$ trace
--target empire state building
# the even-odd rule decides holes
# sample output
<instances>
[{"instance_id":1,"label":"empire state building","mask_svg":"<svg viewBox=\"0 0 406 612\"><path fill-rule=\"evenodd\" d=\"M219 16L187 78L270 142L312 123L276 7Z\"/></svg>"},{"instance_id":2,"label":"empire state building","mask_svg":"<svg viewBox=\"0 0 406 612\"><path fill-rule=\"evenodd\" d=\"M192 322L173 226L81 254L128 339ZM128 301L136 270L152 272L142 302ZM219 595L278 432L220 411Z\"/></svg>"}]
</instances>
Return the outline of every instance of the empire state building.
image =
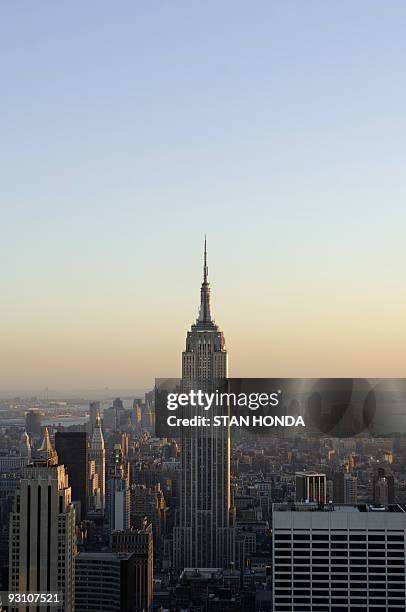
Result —
<instances>
[{"instance_id":1,"label":"empire state building","mask_svg":"<svg viewBox=\"0 0 406 612\"><path fill-rule=\"evenodd\" d=\"M230 496L230 436L228 427L207 427L190 428L182 437L180 491L180 503L176 526L174 532L174 564L180 570L186 567L193 568L225 568L234 557L234 533L229 524ZM210 391L228 376L228 357L223 333L215 323L211 316L206 243L205 238L204 251L203 280L200 292L200 308L198 318L186 336L186 348L182 355L182 387L186 389Z\"/></svg>"}]
</instances>

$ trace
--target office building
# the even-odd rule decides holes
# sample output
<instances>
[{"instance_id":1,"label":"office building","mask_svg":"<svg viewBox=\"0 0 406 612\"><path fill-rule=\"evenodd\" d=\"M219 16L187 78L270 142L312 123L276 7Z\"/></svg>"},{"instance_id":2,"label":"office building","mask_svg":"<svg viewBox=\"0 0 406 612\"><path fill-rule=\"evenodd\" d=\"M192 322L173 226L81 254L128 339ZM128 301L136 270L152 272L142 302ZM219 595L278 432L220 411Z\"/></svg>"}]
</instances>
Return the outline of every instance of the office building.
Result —
<instances>
[{"instance_id":1,"label":"office building","mask_svg":"<svg viewBox=\"0 0 406 612\"><path fill-rule=\"evenodd\" d=\"M152 523L154 536L159 539L165 529L166 515L166 504L164 495L158 482L155 486L148 488L144 485L132 485L131 490L131 525L137 529L142 528L145 518Z\"/></svg>"},{"instance_id":2,"label":"office building","mask_svg":"<svg viewBox=\"0 0 406 612\"><path fill-rule=\"evenodd\" d=\"M76 502L80 502L80 517L82 520L86 519L88 491L88 434L85 432L57 432L55 434L55 447L58 457L59 464L65 465L68 474L72 495L72 500Z\"/></svg>"},{"instance_id":3,"label":"office building","mask_svg":"<svg viewBox=\"0 0 406 612\"><path fill-rule=\"evenodd\" d=\"M42 414L37 410L31 410L26 413L25 420L25 429L28 434L35 436L41 436L41 422Z\"/></svg>"},{"instance_id":4,"label":"office building","mask_svg":"<svg viewBox=\"0 0 406 612\"><path fill-rule=\"evenodd\" d=\"M358 478L349 474L344 474L344 503L347 504L356 505L358 501Z\"/></svg>"},{"instance_id":5,"label":"office building","mask_svg":"<svg viewBox=\"0 0 406 612\"><path fill-rule=\"evenodd\" d=\"M130 553L124 553L118 554L110 552L80 552L76 558L75 597L75 612L133 612L134 608L134 555Z\"/></svg>"},{"instance_id":6,"label":"office building","mask_svg":"<svg viewBox=\"0 0 406 612\"><path fill-rule=\"evenodd\" d=\"M308 502L324 504L326 503L326 492L327 490L326 475L324 474L313 472L297 472L295 476L296 488L296 501L301 502Z\"/></svg>"},{"instance_id":7,"label":"office building","mask_svg":"<svg viewBox=\"0 0 406 612\"><path fill-rule=\"evenodd\" d=\"M405 562L406 506L394 505L387 508L366 505L352 506L338 506L330 504L322 507L318 504L306 503L297 505L274 504L272 518L273 548L273 586L274 612L404 612L406 572Z\"/></svg>"},{"instance_id":8,"label":"office building","mask_svg":"<svg viewBox=\"0 0 406 612\"><path fill-rule=\"evenodd\" d=\"M395 490L394 479L393 475L383 468L379 468L374 476L373 481L373 502L376 504L383 504L381 505L393 504L395 501Z\"/></svg>"},{"instance_id":9,"label":"office building","mask_svg":"<svg viewBox=\"0 0 406 612\"><path fill-rule=\"evenodd\" d=\"M118 412L116 406L112 406L104 410L103 415L103 425L104 431L110 431L114 432L118 431L119 427Z\"/></svg>"},{"instance_id":10,"label":"office building","mask_svg":"<svg viewBox=\"0 0 406 612\"><path fill-rule=\"evenodd\" d=\"M95 472L97 475L97 480L98 492L96 495L99 501L99 506L97 509L104 513L105 505L105 465L106 461L104 439L101 426L100 416L96 415L96 424L93 432L89 454L89 459L94 462Z\"/></svg>"},{"instance_id":11,"label":"office building","mask_svg":"<svg viewBox=\"0 0 406 612\"><path fill-rule=\"evenodd\" d=\"M57 592L62 594L63 602L58 609L62 612L74 612L74 592L76 544L75 527L75 511L71 499L71 490L69 486L67 474L63 465L56 465L53 458L36 461L23 470L21 482L16 492L13 511L10 516L9 581L9 590L15 592ZM47 606L39 606L36 610L47 611Z\"/></svg>"},{"instance_id":12,"label":"office building","mask_svg":"<svg viewBox=\"0 0 406 612\"><path fill-rule=\"evenodd\" d=\"M117 531L112 533L112 552L121 553L125 552L134 554L134 584L135 606L135 612L148 612L152 609L153 597L153 538L152 525L148 524L141 529L134 529L122 531Z\"/></svg>"},{"instance_id":13,"label":"office building","mask_svg":"<svg viewBox=\"0 0 406 612\"><path fill-rule=\"evenodd\" d=\"M211 567L227 567L234 556L234 533L229 524L230 494L230 443L229 430L225 427L212 427L197 427L182 436L180 488L180 507L174 532L174 556L175 566L179 569L186 567L206 568ZM182 355L182 384L185 389L206 390L215 388L217 382L227 377L227 356L224 335L211 317L210 288L208 280L207 253L205 241L204 255L203 278L200 294L200 310L196 322L187 334L185 350Z\"/></svg>"},{"instance_id":14,"label":"office building","mask_svg":"<svg viewBox=\"0 0 406 612\"><path fill-rule=\"evenodd\" d=\"M110 460L108 471L106 491L106 523L109 533L116 530L125 530L130 528L130 498L129 475L129 465L124 456L120 445L115 445Z\"/></svg>"},{"instance_id":15,"label":"office building","mask_svg":"<svg viewBox=\"0 0 406 612\"><path fill-rule=\"evenodd\" d=\"M340 504L357 504L358 500L358 479L350 474L342 472L333 474L333 491L332 502Z\"/></svg>"},{"instance_id":16,"label":"office building","mask_svg":"<svg viewBox=\"0 0 406 612\"><path fill-rule=\"evenodd\" d=\"M98 401L90 401L89 404L89 430L90 436L92 436L95 426L96 426L97 416L101 417L100 406L100 402Z\"/></svg>"}]
</instances>

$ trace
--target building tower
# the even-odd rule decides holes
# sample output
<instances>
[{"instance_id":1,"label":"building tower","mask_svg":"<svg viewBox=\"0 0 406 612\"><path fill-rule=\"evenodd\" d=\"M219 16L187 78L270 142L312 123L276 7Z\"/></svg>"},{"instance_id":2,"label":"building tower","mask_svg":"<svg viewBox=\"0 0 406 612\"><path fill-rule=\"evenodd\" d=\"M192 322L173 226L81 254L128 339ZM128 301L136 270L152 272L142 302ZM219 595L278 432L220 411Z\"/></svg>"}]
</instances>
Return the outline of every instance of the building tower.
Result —
<instances>
[{"instance_id":1,"label":"building tower","mask_svg":"<svg viewBox=\"0 0 406 612\"><path fill-rule=\"evenodd\" d=\"M98 401L90 401L89 404L89 432L90 436L92 436L96 423L97 418L97 414L100 418L100 402Z\"/></svg>"},{"instance_id":2,"label":"building tower","mask_svg":"<svg viewBox=\"0 0 406 612\"><path fill-rule=\"evenodd\" d=\"M37 460L23 470L21 481L14 500L14 509L10 516L9 581L9 589L14 592L57 592L62 594L63 599L57 609L66 612L74 612L74 595L76 543L75 526L75 511L71 499L71 490L68 484L68 478L64 466L56 464L53 458L46 458ZM47 605L39 605L36 609L42 612L48 609Z\"/></svg>"},{"instance_id":3,"label":"building tower","mask_svg":"<svg viewBox=\"0 0 406 612\"><path fill-rule=\"evenodd\" d=\"M357 504L358 500L357 491L357 487L358 481L357 477L347 473L342 472L334 473L333 480L333 502L339 504Z\"/></svg>"},{"instance_id":4,"label":"building tower","mask_svg":"<svg viewBox=\"0 0 406 612\"><path fill-rule=\"evenodd\" d=\"M198 568L211 567L226 567L234 555L234 533L229 526L230 492L230 439L228 427L194 427L192 432L183 432L182 441L180 487L180 503L174 535L174 564L179 570L188 567ZM182 385L185 390L189 389L209 391L227 377L228 371L227 353L223 334L215 323L211 316L206 243L205 238L204 253L203 280L200 293L200 308L198 318L187 334L185 350L182 354Z\"/></svg>"},{"instance_id":5,"label":"building tower","mask_svg":"<svg viewBox=\"0 0 406 612\"><path fill-rule=\"evenodd\" d=\"M125 530L130 528L130 498L129 475L129 465L123 455L121 445L115 445L110 460L108 467L108 474L106 486L106 501L105 506L106 510L105 515L106 525L109 535L116 530Z\"/></svg>"},{"instance_id":6,"label":"building tower","mask_svg":"<svg viewBox=\"0 0 406 612\"><path fill-rule=\"evenodd\" d=\"M403 504L386 508L377 508L367 504L339 506L335 505L323 506L307 503L294 504L274 504L272 514L272 588L273 605L271 609L275 612L291 612L296 609L301 612L403 612L405 608L405 590L406 574L405 569L406 513Z\"/></svg>"},{"instance_id":7,"label":"building tower","mask_svg":"<svg viewBox=\"0 0 406 612\"><path fill-rule=\"evenodd\" d=\"M104 439L101 426L100 416L96 415L96 422L92 437L90 452L90 460L94 460L95 464L95 470L97 477L98 487L100 491L100 509L104 514L105 502L105 450Z\"/></svg>"},{"instance_id":8,"label":"building tower","mask_svg":"<svg viewBox=\"0 0 406 612\"><path fill-rule=\"evenodd\" d=\"M111 552L80 552L76 558L75 607L77 612L134 612L134 553L128 553L115 554Z\"/></svg>"},{"instance_id":9,"label":"building tower","mask_svg":"<svg viewBox=\"0 0 406 612\"><path fill-rule=\"evenodd\" d=\"M326 504L327 499L326 492L327 490L326 475L321 473L311 472L298 472L295 474L296 488L296 501L302 502L313 503Z\"/></svg>"},{"instance_id":10,"label":"building tower","mask_svg":"<svg viewBox=\"0 0 406 612\"><path fill-rule=\"evenodd\" d=\"M383 468L379 468L377 472L373 478L373 500L375 504L385 505L395 503L395 492L394 479L393 475Z\"/></svg>"},{"instance_id":11,"label":"building tower","mask_svg":"<svg viewBox=\"0 0 406 612\"><path fill-rule=\"evenodd\" d=\"M31 410L26 413L25 420L25 428L28 434L35 436L41 436L41 420L42 414L37 410Z\"/></svg>"},{"instance_id":12,"label":"building tower","mask_svg":"<svg viewBox=\"0 0 406 612\"><path fill-rule=\"evenodd\" d=\"M27 461L28 463L31 459L31 446L30 439L25 429L20 440L19 447L19 453L21 457L27 457Z\"/></svg>"},{"instance_id":13,"label":"building tower","mask_svg":"<svg viewBox=\"0 0 406 612\"><path fill-rule=\"evenodd\" d=\"M80 517L83 521L86 517L87 511L88 485L88 436L87 432L57 432L55 434L55 446L58 457L59 463L64 465L67 471L72 492L72 500L75 502L80 502Z\"/></svg>"},{"instance_id":14,"label":"building tower","mask_svg":"<svg viewBox=\"0 0 406 612\"><path fill-rule=\"evenodd\" d=\"M134 562L135 568L134 584L135 606L134 612L151 612L153 605L153 537L152 524L145 521L142 529L131 529L123 531L116 531L112 533L112 552L120 554L124 552L134 554Z\"/></svg>"}]
</instances>

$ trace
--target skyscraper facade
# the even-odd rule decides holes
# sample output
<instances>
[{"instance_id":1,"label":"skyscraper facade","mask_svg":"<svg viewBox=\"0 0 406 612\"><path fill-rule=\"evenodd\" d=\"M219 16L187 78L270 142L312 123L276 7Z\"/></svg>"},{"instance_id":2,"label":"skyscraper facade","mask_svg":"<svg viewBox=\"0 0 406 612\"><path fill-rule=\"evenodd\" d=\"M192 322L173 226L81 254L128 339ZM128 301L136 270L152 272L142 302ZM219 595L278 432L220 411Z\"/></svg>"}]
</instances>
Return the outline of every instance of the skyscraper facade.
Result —
<instances>
[{"instance_id":1,"label":"skyscraper facade","mask_svg":"<svg viewBox=\"0 0 406 612\"><path fill-rule=\"evenodd\" d=\"M180 503L176 526L174 532L174 564L179 569L186 567L202 568L207 567L225 567L233 557L234 533L229 524L230 494L230 443L229 430L225 427L195 427L192 432L183 433L182 440L180 490ZM182 385L184 389L207 390L215 388L219 382L228 376L228 359L223 333L215 323L211 316L210 287L208 280L207 253L205 240L203 276L200 294L200 308L198 318L187 334L185 350L182 354Z\"/></svg>"},{"instance_id":2,"label":"skyscraper facade","mask_svg":"<svg viewBox=\"0 0 406 612\"><path fill-rule=\"evenodd\" d=\"M308 502L325 504L327 497L326 492L327 490L326 475L324 474L313 472L297 472L295 476L296 488L296 501L303 502Z\"/></svg>"},{"instance_id":3,"label":"skyscraper facade","mask_svg":"<svg viewBox=\"0 0 406 612\"><path fill-rule=\"evenodd\" d=\"M357 504L358 499L357 490L358 481L357 477L347 473L342 472L334 473L333 482L333 495L332 502L340 504Z\"/></svg>"},{"instance_id":4,"label":"skyscraper facade","mask_svg":"<svg viewBox=\"0 0 406 612\"><path fill-rule=\"evenodd\" d=\"M77 612L133 612L134 608L134 553L128 553L115 554L111 552L80 552L76 559L75 600L75 607Z\"/></svg>"},{"instance_id":5,"label":"skyscraper facade","mask_svg":"<svg viewBox=\"0 0 406 612\"><path fill-rule=\"evenodd\" d=\"M112 454L108 468L108 476L106 484L106 492L105 517L106 523L109 533L115 530L125 530L130 528L130 493L128 464L123 455L120 445L115 445Z\"/></svg>"},{"instance_id":6,"label":"skyscraper facade","mask_svg":"<svg viewBox=\"0 0 406 612\"><path fill-rule=\"evenodd\" d=\"M96 426L97 416L101 417L100 416L100 402L98 401L90 401L89 404L89 431L90 435L92 435L95 427Z\"/></svg>"},{"instance_id":7,"label":"skyscraper facade","mask_svg":"<svg viewBox=\"0 0 406 612\"><path fill-rule=\"evenodd\" d=\"M134 568L135 572L134 577L135 612L148 612L152 609L153 597L153 533L151 524L145 524L142 529L131 529L123 531L116 531L112 533L112 551L116 553L121 553L125 552L134 554Z\"/></svg>"},{"instance_id":8,"label":"skyscraper facade","mask_svg":"<svg viewBox=\"0 0 406 612\"><path fill-rule=\"evenodd\" d=\"M344 506L300 503L296 504L274 504L272 515L273 553L273 612L404 612L406 572L405 567L406 506L394 505L383 508L370 505Z\"/></svg>"},{"instance_id":9,"label":"skyscraper facade","mask_svg":"<svg viewBox=\"0 0 406 612\"><path fill-rule=\"evenodd\" d=\"M64 465L67 471L72 492L72 500L80 503L81 519L85 519L87 510L88 486L88 436L87 432L57 432L55 434L55 447L58 457L59 463Z\"/></svg>"},{"instance_id":10,"label":"skyscraper facade","mask_svg":"<svg viewBox=\"0 0 406 612\"><path fill-rule=\"evenodd\" d=\"M71 501L71 491L64 465L56 465L56 455L49 452L50 458L35 461L23 470L21 482L15 496L14 509L10 517L9 589L14 592L58 592L64 596L59 611L70 612L74 610L74 593L76 544L75 527L75 511ZM48 609L46 605L36 608L41 611Z\"/></svg>"},{"instance_id":11,"label":"skyscraper facade","mask_svg":"<svg viewBox=\"0 0 406 612\"><path fill-rule=\"evenodd\" d=\"M394 479L393 475L383 468L379 468L374 476L373 481L373 499L374 503L383 505L392 504L395 502L395 492Z\"/></svg>"},{"instance_id":12,"label":"skyscraper facade","mask_svg":"<svg viewBox=\"0 0 406 612\"><path fill-rule=\"evenodd\" d=\"M41 420L42 414L37 410L31 410L26 413L25 422L25 428L28 434L39 436L41 433Z\"/></svg>"},{"instance_id":13,"label":"skyscraper facade","mask_svg":"<svg viewBox=\"0 0 406 612\"><path fill-rule=\"evenodd\" d=\"M105 462L106 464L104 439L101 426L100 416L96 415L96 422L92 437L89 458L94 461L95 471L97 475L98 494L97 497L99 500L99 510L104 513L105 505Z\"/></svg>"}]
</instances>

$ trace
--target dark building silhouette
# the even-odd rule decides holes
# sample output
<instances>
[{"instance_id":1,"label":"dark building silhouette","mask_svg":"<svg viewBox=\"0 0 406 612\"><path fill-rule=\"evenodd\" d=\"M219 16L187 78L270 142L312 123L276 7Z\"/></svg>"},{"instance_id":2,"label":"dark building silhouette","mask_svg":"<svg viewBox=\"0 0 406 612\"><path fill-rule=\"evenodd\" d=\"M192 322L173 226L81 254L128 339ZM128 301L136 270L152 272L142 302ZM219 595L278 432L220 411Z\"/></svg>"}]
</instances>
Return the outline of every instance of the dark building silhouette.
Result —
<instances>
[{"instance_id":1,"label":"dark building silhouette","mask_svg":"<svg viewBox=\"0 0 406 612\"><path fill-rule=\"evenodd\" d=\"M339 504L357 504L357 478L350 474L342 472L336 472L333 476L333 502Z\"/></svg>"},{"instance_id":2,"label":"dark building silhouette","mask_svg":"<svg viewBox=\"0 0 406 612\"><path fill-rule=\"evenodd\" d=\"M67 471L72 494L72 501L80 502L81 508L81 518L85 520L87 512L88 486L88 434L85 432L55 432L55 447L58 457L58 461L60 465L65 465Z\"/></svg>"},{"instance_id":3,"label":"dark building silhouette","mask_svg":"<svg viewBox=\"0 0 406 612\"><path fill-rule=\"evenodd\" d=\"M112 551L116 553L134 553L134 578L135 612L148 612L152 609L153 599L153 538L152 525L150 524L141 529L132 529L121 531L116 531L112 533Z\"/></svg>"},{"instance_id":4,"label":"dark building silhouette","mask_svg":"<svg viewBox=\"0 0 406 612\"><path fill-rule=\"evenodd\" d=\"M40 412L36 410L31 410L26 413L25 422L25 428L28 434L36 436L41 436L41 416L42 416Z\"/></svg>"},{"instance_id":5,"label":"dark building silhouette","mask_svg":"<svg viewBox=\"0 0 406 612\"><path fill-rule=\"evenodd\" d=\"M76 557L75 594L75 612L93 612L97 611L110 612L133 612L134 608L134 553L123 553L119 555L111 552L82 552Z\"/></svg>"},{"instance_id":6,"label":"dark building silhouette","mask_svg":"<svg viewBox=\"0 0 406 612\"><path fill-rule=\"evenodd\" d=\"M333 503L344 504L344 472L336 472L333 476Z\"/></svg>"},{"instance_id":7,"label":"dark building silhouette","mask_svg":"<svg viewBox=\"0 0 406 612\"><path fill-rule=\"evenodd\" d=\"M113 405L116 409L120 410L124 410L124 406L122 400L120 398L116 398L113 402Z\"/></svg>"},{"instance_id":8,"label":"dark building silhouette","mask_svg":"<svg viewBox=\"0 0 406 612\"><path fill-rule=\"evenodd\" d=\"M379 468L373 479L373 500L375 504L387 505L395 503L395 491L394 476L386 472L384 468Z\"/></svg>"}]
</instances>

